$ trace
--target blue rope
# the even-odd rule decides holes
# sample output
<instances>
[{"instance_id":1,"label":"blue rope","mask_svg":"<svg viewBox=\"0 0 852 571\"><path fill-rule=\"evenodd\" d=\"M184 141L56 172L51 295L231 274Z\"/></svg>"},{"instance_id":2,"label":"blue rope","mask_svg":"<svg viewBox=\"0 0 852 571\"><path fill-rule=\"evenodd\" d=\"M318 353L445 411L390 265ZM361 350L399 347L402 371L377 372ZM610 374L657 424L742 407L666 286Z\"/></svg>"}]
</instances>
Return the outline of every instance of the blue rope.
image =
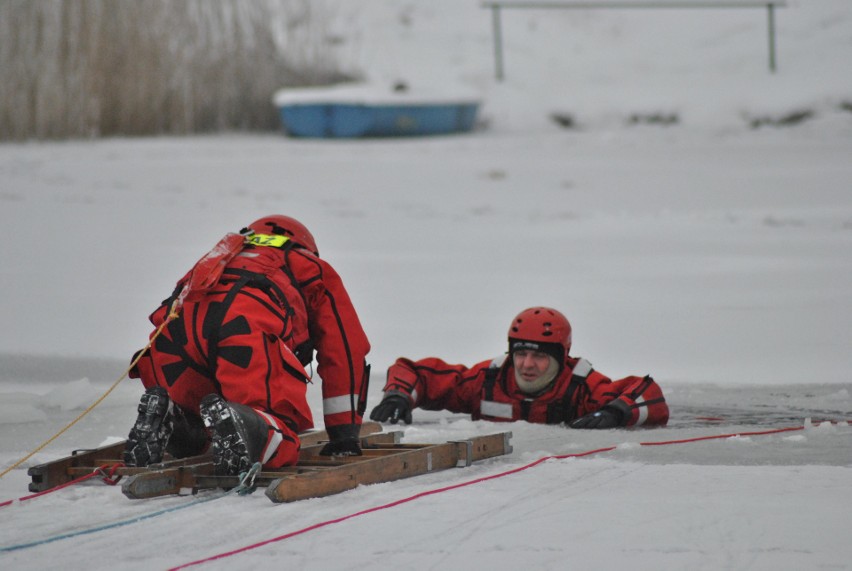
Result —
<instances>
[{"instance_id":1,"label":"blue rope","mask_svg":"<svg viewBox=\"0 0 852 571\"><path fill-rule=\"evenodd\" d=\"M239 473L240 481L238 485L227 493L235 492L239 495L247 495L252 493L256 490L255 481L257 475L261 470L261 463L256 461L247 472Z\"/></svg>"},{"instance_id":2,"label":"blue rope","mask_svg":"<svg viewBox=\"0 0 852 571\"><path fill-rule=\"evenodd\" d=\"M160 510L125 520L122 520L108 524L55 536L36 541L3 547L0 547L0 552L9 552L38 546L54 542L59 540L71 538L128 525L139 522L203 503L232 494L244 495L253 491L255 477L261 467L261 463L255 463L249 471L240 474L240 484L227 492L202 499L197 499L188 503Z\"/></svg>"}]
</instances>

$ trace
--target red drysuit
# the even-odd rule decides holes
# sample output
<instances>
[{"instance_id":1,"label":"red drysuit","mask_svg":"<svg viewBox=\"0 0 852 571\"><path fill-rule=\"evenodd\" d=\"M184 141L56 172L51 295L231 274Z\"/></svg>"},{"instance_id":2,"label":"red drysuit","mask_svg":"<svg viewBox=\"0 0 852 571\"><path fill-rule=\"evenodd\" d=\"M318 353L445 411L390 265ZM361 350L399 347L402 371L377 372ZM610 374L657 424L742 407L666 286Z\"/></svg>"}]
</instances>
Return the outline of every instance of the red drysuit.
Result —
<instances>
[{"instance_id":1,"label":"red drysuit","mask_svg":"<svg viewBox=\"0 0 852 571\"><path fill-rule=\"evenodd\" d=\"M535 423L550 424L566 423L596 411L607 405L618 408L625 416L626 426L665 425L670 414L661 390L651 377L631 376L614 381L598 372L583 358L568 357L564 368L551 385L541 394L533 397L520 391L517 386L512 361L504 356L492 361L484 361L469 368L462 365L450 365L437 358L428 358L416 361L400 358L389 368L385 393L399 393L408 398L412 406L428 410L444 410L471 414L473 418L495 421L511 421L524 420Z\"/></svg>"},{"instance_id":2,"label":"red drysuit","mask_svg":"<svg viewBox=\"0 0 852 571\"><path fill-rule=\"evenodd\" d=\"M248 405L274 420L284 439L276 452L263 466L272 468L296 463L299 447L298 433L313 427L312 415L306 399L306 384L311 381L304 369L317 351L318 374L322 379L323 408L326 427L360 426L366 400L369 369L364 358L371 348L344 285L332 266L306 249L248 245L228 263L216 284L198 300L186 300L178 318L169 323L132 372L133 378L141 378L146 388L157 384L167 389L172 400L189 414L198 415L200 399L210 393L220 393L225 400ZM163 323L190 273L179 282L173 294L149 318L157 328Z\"/></svg>"}]
</instances>

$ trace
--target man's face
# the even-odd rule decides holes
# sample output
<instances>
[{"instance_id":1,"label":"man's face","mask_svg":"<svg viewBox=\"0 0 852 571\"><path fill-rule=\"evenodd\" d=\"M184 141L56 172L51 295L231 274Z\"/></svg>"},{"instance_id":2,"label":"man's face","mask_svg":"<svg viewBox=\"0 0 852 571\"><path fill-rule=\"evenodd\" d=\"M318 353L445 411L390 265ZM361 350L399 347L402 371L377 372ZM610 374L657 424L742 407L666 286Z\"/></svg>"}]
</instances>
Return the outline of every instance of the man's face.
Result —
<instances>
[{"instance_id":1,"label":"man's face","mask_svg":"<svg viewBox=\"0 0 852 571\"><path fill-rule=\"evenodd\" d=\"M513 364L515 369L520 379L527 382L533 382L546 372L550 363L550 358L548 354L542 352L525 349L520 349L512 352Z\"/></svg>"}]
</instances>

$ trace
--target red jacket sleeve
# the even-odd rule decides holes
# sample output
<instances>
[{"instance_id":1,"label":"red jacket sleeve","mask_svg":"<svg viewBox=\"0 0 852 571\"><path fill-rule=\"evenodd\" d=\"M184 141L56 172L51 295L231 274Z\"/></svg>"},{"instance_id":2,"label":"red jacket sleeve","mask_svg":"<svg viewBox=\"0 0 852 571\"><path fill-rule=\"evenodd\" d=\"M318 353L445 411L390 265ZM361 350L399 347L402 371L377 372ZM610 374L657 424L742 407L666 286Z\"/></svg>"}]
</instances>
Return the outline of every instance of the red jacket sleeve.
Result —
<instances>
[{"instance_id":1,"label":"red jacket sleeve","mask_svg":"<svg viewBox=\"0 0 852 571\"><path fill-rule=\"evenodd\" d=\"M364 360L370 349L370 345L353 305L340 277L330 264L310 254L297 251L288 259L305 301L307 312L311 339L317 352L318 373L322 380L323 406L325 426L332 427L351 424L360 425L366 402L369 377L369 368Z\"/></svg>"},{"instance_id":2,"label":"red jacket sleeve","mask_svg":"<svg viewBox=\"0 0 852 571\"><path fill-rule=\"evenodd\" d=\"M669 417L669 410L660 387L650 376L641 377L631 376L619 380L613 381L594 370L587 380L587 384L590 390L586 398L579 403L578 410L578 417L598 410L604 406L612 407L622 412L626 421L625 426L642 426L665 425Z\"/></svg>"},{"instance_id":3,"label":"red jacket sleeve","mask_svg":"<svg viewBox=\"0 0 852 571\"><path fill-rule=\"evenodd\" d=\"M389 368L384 392L400 394L408 398L413 407L429 410L447 410L458 413L473 413L477 406L482 385L485 379L485 372L491 361L485 361L471 367L449 364L437 358L427 358L416 361L400 358Z\"/></svg>"}]
</instances>

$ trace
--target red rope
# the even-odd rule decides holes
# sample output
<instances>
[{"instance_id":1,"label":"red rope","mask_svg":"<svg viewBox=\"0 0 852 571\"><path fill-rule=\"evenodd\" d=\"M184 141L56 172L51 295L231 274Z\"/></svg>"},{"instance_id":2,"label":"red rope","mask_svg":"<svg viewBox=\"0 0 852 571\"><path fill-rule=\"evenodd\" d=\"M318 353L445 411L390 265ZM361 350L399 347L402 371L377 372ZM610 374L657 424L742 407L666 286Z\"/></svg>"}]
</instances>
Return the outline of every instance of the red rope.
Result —
<instances>
[{"instance_id":1,"label":"red rope","mask_svg":"<svg viewBox=\"0 0 852 571\"><path fill-rule=\"evenodd\" d=\"M118 484L122 477L122 475L115 476L115 474L119 468L125 465L122 463L116 463L111 465L103 465L96 470L102 477L102 481L107 484L113 486ZM108 469L108 473L104 471Z\"/></svg>"},{"instance_id":2,"label":"red rope","mask_svg":"<svg viewBox=\"0 0 852 571\"><path fill-rule=\"evenodd\" d=\"M527 470L551 459L564 459L588 456L614 450L616 446L601 448L572 454L546 456L520 467L461 483L422 492L409 497L333 519L322 522L257 543L233 550L173 567L168 571L176 571L208 562L225 558L313 531L334 524L343 522L364 515L398 506L429 496L465 487L514 474ZM804 426L790 427L769 430L697 437L677 440L638 443L643 446L655 446L679 444L734 437L764 435L803 430Z\"/></svg>"},{"instance_id":3,"label":"red rope","mask_svg":"<svg viewBox=\"0 0 852 571\"><path fill-rule=\"evenodd\" d=\"M656 442L647 442L639 443L643 446L655 446L696 442L701 441L717 439L721 439L735 437L765 435L787 432L805 430L803 425L798 427L788 427L761 431L745 432L689 438L680 440L676 440Z\"/></svg>"},{"instance_id":4,"label":"red rope","mask_svg":"<svg viewBox=\"0 0 852 571\"><path fill-rule=\"evenodd\" d=\"M109 485L116 485L121 479L121 475L115 477L115 472L125 464L117 462L116 464L100 466L89 473L52 488L33 494L12 500L0 502L0 507L5 507L12 504L16 501L21 502L43 496L50 493L63 489L90 479L100 476L103 482Z\"/></svg>"}]
</instances>

